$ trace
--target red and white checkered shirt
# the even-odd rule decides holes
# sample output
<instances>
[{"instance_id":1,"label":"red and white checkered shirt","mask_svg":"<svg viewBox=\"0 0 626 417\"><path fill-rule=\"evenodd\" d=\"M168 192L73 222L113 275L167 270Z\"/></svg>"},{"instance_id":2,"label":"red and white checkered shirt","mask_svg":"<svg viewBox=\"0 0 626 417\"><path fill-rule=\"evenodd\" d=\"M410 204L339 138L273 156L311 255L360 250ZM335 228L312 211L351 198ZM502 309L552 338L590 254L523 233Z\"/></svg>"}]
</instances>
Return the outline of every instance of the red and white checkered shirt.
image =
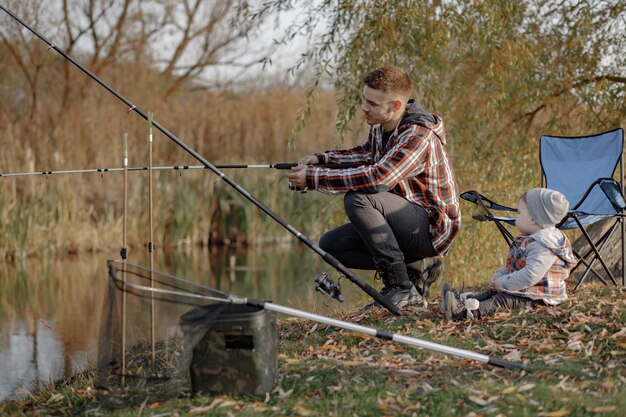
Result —
<instances>
[{"instance_id":1,"label":"red and white checkered shirt","mask_svg":"<svg viewBox=\"0 0 626 417\"><path fill-rule=\"evenodd\" d=\"M424 207L429 217L431 241L436 252L444 256L450 248L460 229L461 221L458 189L455 181L454 172L445 149L446 140L443 121L439 116L432 115L436 123L430 123L422 118L417 120L410 114L401 120L397 128L390 137L387 144L383 145L383 130L381 125L373 125L370 129L368 140L362 145L346 150L332 150L317 154L320 164L329 163L364 164L355 167L344 169L332 169L313 165L307 167L306 176L307 187L328 194L338 194L353 190L360 190L365 192L390 191Z\"/></svg>"}]
</instances>

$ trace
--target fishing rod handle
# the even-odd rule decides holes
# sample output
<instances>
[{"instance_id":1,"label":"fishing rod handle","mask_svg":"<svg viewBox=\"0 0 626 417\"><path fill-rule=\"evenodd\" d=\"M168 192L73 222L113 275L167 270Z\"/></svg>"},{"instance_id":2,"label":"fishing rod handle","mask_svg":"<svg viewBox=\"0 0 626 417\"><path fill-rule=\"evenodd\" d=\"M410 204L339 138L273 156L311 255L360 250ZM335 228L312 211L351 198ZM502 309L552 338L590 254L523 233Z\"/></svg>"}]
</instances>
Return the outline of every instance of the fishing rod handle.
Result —
<instances>
[{"instance_id":1,"label":"fishing rod handle","mask_svg":"<svg viewBox=\"0 0 626 417\"><path fill-rule=\"evenodd\" d=\"M325 164L316 164L310 165L316 167L334 169L345 169L357 167L364 164L346 163L327 163ZM276 169L290 169L299 165L298 163L277 163L272 166Z\"/></svg>"},{"instance_id":2,"label":"fishing rod handle","mask_svg":"<svg viewBox=\"0 0 626 417\"><path fill-rule=\"evenodd\" d=\"M283 170L290 169L299 165L296 163L277 163L272 165L275 169Z\"/></svg>"}]
</instances>

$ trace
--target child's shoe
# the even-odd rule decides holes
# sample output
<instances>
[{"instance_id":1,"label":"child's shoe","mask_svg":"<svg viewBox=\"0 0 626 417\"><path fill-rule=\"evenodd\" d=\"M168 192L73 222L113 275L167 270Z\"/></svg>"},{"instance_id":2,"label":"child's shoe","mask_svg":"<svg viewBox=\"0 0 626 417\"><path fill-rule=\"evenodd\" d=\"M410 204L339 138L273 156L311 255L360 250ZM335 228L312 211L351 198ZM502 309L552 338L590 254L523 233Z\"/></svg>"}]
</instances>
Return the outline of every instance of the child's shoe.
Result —
<instances>
[{"instance_id":1,"label":"child's shoe","mask_svg":"<svg viewBox=\"0 0 626 417\"><path fill-rule=\"evenodd\" d=\"M464 305L457 299L457 295L451 290L445 293L445 313L447 320L455 320L464 319L466 315L466 310Z\"/></svg>"},{"instance_id":2,"label":"child's shoe","mask_svg":"<svg viewBox=\"0 0 626 417\"><path fill-rule=\"evenodd\" d=\"M448 320L456 320L473 319L475 316L473 311L479 308L479 301L473 298L468 298L473 294L469 293L463 293L462 295L458 295L452 291L448 283L445 283L442 288L442 301L440 305L440 309L445 315Z\"/></svg>"},{"instance_id":3,"label":"child's shoe","mask_svg":"<svg viewBox=\"0 0 626 417\"><path fill-rule=\"evenodd\" d=\"M446 282L442 285L441 292L441 301L439 305L440 312L444 314L446 314L446 294L450 291L451 291L450 285Z\"/></svg>"},{"instance_id":4,"label":"child's shoe","mask_svg":"<svg viewBox=\"0 0 626 417\"><path fill-rule=\"evenodd\" d=\"M455 305L460 302L459 297L451 288L448 282L443 284L441 291L441 297L440 310L449 320L447 312L451 303Z\"/></svg>"}]
</instances>

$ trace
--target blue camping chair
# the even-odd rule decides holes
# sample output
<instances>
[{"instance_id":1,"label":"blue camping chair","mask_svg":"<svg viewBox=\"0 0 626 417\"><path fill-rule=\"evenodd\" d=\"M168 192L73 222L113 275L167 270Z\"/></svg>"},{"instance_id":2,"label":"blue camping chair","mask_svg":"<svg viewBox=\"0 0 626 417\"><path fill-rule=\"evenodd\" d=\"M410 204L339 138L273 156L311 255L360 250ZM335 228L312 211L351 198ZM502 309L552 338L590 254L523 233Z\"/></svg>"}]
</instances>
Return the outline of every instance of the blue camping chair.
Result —
<instances>
[{"instance_id":1,"label":"blue camping chair","mask_svg":"<svg viewBox=\"0 0 626 417\"><path fill-rule=\"evenodd\" d=\"M582 264L586 267L573 290L576 291L589 273L593 273L606 286L608 282L593 268L597 260L613 284L617 285L615 278L602 256L602 251L617 229L621 234L621 263L622 285L626 285L626 275L624 269L624 261L626 257L626 249L624 240L625 230L624 218L626 206L624 199L624 172L623 159L624 137L623 129L619 128L614 130L590 136L572 137L540 136L541 186L559 191L564 194L570 203L568 214L557 227L562 230L579 229L589 246L585 253L574 252L579 260L572 272ZM475 216L478 220L493 221L509 245L513 243L513 236L504 225L509 224L514 225L515 217L495 215L494 211L502 211L516 212L515 208L498 204L475 191L468 191L461 194L461 198L481 206L484 211L483 215ZM611 219L608 229L595 242L586 230L587 226L607 218ZM619 181L614 180L614 175L619 165Z\"/></svg>"}]
</instances>

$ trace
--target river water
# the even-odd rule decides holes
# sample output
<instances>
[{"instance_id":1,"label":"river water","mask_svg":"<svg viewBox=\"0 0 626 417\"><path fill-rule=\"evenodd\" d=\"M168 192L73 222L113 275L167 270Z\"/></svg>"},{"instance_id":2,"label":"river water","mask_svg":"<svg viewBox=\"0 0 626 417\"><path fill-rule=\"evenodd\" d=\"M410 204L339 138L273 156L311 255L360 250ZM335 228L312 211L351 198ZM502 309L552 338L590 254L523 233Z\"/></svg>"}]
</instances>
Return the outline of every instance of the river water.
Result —
<instances>
[{"instance_id":1,"label":"river water","mask_svg":"<svg viewBox=\"0 0 626 417\"><path fill-rule=\"evenodd\" d=\"M108 285L106 260L117 258L116 254L88 254L66 259L29 259L16 263L0 263L0 387L0 399L23 397L27 391L57 379L67 377L78 371L94 365L97 355L102 313ZM346 300L342 305L331 299L329 306L323 305L327 298L315 291L314 276L325 270L336 281L338 274L312 251L296 243L287 247L267 247L242 251L218 251L196 250L165 256L157 251L154 261L155 269L212 287L231 294L272 301L278 304L318 314L333 314L354 309L368 301L368 297L355 285L345 280L342 289ZM362 278L375 287L371 271L354 271ZM148 267L147 260L136 260L131 256L128 261Z\"/></svg>"}]
</instances>

